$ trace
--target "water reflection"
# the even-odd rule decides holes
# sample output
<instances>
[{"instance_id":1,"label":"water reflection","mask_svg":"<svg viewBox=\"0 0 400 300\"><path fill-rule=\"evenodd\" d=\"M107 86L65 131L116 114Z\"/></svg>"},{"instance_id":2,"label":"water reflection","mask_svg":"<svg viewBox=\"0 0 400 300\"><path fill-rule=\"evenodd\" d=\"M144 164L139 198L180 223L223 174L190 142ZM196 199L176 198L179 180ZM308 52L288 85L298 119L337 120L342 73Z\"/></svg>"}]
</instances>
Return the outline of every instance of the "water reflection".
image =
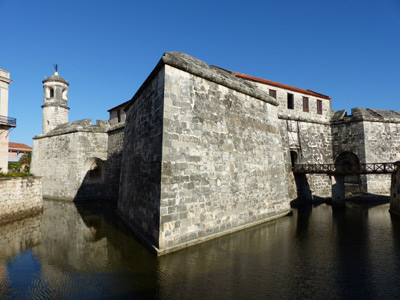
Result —
<instances>
[{"instance_id":1,"label":"water reflection","mask_svg":"<svg viewBox=\"0 0 400 300\"><path fill-rule=\"evenodd\" d=\"M34 216L4 224L0 226L0 299L8 297L12 294L11 284L7 267L7 262L20 253L38 244L41 239L41 214L39 214Z\"/></svg>"},{"instance_id":2,"label":"water reflection","mask_svg":"<svg viewBox=\"0 0 400 300\"><path fill-rule=\"evenodd\" d=\"M371 207L351 204L344 209L332 211L332 207L326 205L301 207L295 210L293 216L284 218L195 246L157 259L137 242L131 234L113 213L114 207L106 203L78 205L72 203L47 200L42 215L0 226L0 299L242 299L355 299L387 299L400 298L400 287L396 284L400 279L400 222L398 218L391 218L388 212L388 204Z\"/></svg>"}]
</instances>

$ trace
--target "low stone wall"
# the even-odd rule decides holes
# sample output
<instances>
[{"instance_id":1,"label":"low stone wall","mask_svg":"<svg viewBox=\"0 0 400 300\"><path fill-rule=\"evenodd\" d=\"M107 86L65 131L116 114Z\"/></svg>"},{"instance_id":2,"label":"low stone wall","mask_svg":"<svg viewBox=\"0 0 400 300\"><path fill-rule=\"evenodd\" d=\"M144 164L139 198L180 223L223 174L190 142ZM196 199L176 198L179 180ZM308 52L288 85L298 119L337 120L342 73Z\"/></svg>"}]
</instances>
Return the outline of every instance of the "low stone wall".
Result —
<instances>
[{"instance_id":1,"label":"low stone wall","mask_svg":"<svg viewBox=\"0 0 400 300\"><path fill-rule=\"evenodd\" d=\"M0 223L16 219L41 211L43 208L42 189L41 178L37 177L26 177L24 178L0 178Z\"/></svg>"},{"instance_id":2,"label":"low stone wall","mask_svg":"<svg viewBox=\"0 0 400 300\"><path fill-rule=\"evenodd\" d=\"M390 197L390 212L392 213L400 216L400 161L396 161L397 169L398 168L396 172L392 174L391 188Z\"/></svg>"}]
</instances>

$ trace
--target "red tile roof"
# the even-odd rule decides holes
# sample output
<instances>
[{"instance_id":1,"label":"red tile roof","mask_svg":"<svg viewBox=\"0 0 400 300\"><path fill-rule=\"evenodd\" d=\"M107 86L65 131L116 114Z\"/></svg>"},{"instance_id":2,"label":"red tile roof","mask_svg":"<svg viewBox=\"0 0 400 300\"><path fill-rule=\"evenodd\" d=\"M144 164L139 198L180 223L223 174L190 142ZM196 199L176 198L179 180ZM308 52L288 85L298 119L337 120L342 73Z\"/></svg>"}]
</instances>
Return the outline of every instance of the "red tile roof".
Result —
<instances>
[{"instance_id":1,"label":"red tile roof","mask_svg":"<svg viewBox=\"0 0 400 300\"><path fill-rule=\"evenodd\" d=\"M17 143L9 142L9 151L10 149L13 150L28 151L32 151L33 149L33 148L25 144L21 143Z\"/></svg>"},{"instance_id":2,"label":"red tile roof","mask_svg":"<svg viewBox=\"0 0 400 300\"><path fill-rule=\"evenodd\" d=\"M240 78L269 85L289 90L301 93L328 100L331 100L331 97L310 90L306 90L279 83L272 81L259 78L244 74L236 72L234 72L235 75Z\"/></svg>"}]
</instances>

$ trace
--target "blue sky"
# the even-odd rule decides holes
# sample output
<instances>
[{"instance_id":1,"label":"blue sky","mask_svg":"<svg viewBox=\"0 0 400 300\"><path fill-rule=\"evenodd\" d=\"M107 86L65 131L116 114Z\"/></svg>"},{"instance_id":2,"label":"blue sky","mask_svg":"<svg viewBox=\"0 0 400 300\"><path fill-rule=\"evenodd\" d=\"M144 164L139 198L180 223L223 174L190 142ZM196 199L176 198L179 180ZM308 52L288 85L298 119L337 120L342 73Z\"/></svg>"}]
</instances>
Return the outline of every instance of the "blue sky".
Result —
<instances>
[{"instance_id":1,"label":"blue sky","mask_svg":"<svg viewBox=\"0 0 400 300\"><path fill-rule=\"evenodd\" d=\"M10 141L33 145L32 137L41 132L43 92L41 80L54 73L53 64L59 64L59 74L69 81L69 120L90 119L108 119L107 110L131 98L166 51L181 51L212 64L239 72L326 94L332 97L333 110L361 107L400 110L400 99L397 91L400 86L400 0L324 0L202 1L69 0L65 1L0 0L1 39L0 50L0 68L10 71L13 82L10 86L9 103L9 116L17 118L17 128L10 132Z\"/></svg>"}]
</instances>

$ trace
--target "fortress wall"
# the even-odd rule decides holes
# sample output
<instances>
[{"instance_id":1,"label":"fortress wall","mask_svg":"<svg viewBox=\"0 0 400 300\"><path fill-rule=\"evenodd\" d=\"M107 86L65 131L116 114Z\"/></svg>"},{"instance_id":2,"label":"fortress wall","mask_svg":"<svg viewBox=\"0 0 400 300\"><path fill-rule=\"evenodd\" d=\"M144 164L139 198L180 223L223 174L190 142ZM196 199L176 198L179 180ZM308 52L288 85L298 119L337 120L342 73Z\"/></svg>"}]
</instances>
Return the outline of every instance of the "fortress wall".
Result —
<instances>
[{"instance_id":1,"label":"fortress wall","mask_svg":"<svg viewBox=\"0 0 400 300\"><path fill-rule=\"evenodd\" d=\"M400 160L400 123L380 122L376 122L364 121L365 141L366 160L368 163L381 162L394 162ZM386 175L367 175L368 189L368 193L377 194L384 194L389 195L391 178L390 174Z\"/></svg>"},{"instance_id":2,"label":"fortress wall","mask_svg":"<svg viewBox=\"0 0 400 300\"><path fill-rule=\"evenodd\" d=\"M332 149L332 138L329 124L323 124L307 122L298 122L299 130L298 135L300 150L298 156L298 162L308 164L329 164L333 163L332 158L333 154ZM320 174L307 174L307 179L311 192L314 197L323 197L321 198L331 197L331 181L328 175Z\"/></svg>"},{"instance_id":3,"label":"fortress wall","mask_svg":"<svg viewBox=\"0 0 400 300\"><path fill-rule=\"evenodd\" d=\"M334 162L341 153L346 152L351 152L355 154L359 159L361 163L365 163L366 160L365 147L363 142L364 138L364 129L363 122L359 121L355 122L351 121L345 121L340 123L333 123L331 127L332 129L333 158Z\"/></svg>"},{"instance_id":4,"label":"fortress wall","mask_svg":"<svg viewBox=\"0 0 400 300\"><path fill-rule=\"evenodd\" d=\"M118 203L118 212L125 219L127 224L141 237L143 242L158 247L160 215L160 192L161 176L163 113L164 83L164 68L157 72L153 72L132 101L134 101L126 112L126 119L123 148L121 171L121 182Z\"/></svg>"},{"instance_id":5,"label":"fortress wall","mask_svg":"<svg viewBox=\"0 0 400 300\"><path fill-rule=\"evenodd\" d=\"M69 133L61 133L57 135L36 137L34 139L34 148L32 162L31 172L36 175L42 177L43 187L43 196L45 197L72 200L76 197L91 166L90 159L95 157L103 160L107 160L107 147L108 137L107 133L101 132L77 131Z\"/></svg>"},{"instance_id":6,"label":"fortress wall","mask_svg":"<svg viewBox=\"0 0 400 300\"><path fill-rule=\"evenodd\" d=\"M276 91L276 98L279 104L278 108L280 121L279 127L281 132L286 169L289 175L289 186L288 184L289 197L293 200L297 198L297 189L294 176L291 172L291 163L290 150L296 151L298 155L297 163L323 164L332 163L332 150L330 125L329 123L331 115L331 101L326 99L262 83L255 82L256 86L267 93L271 89ZM312 193L309 195L320 197L331 197L331 182L329 176L317 174L307 174L306 177L308 185ZM294 109L287 109L287 93L293 94L294 100ZM309 98L309 112L303 111L303 96ZM322 100L322 114L317 114L317 100Z\"/></svg>"},{"instance_id":7,"label":"fortress wall","mask_svg":"<svg viewBox=\"0 0 400 300\"><path fill-rule=\"evenodd\" d=\"M278 127L278 107L268 103L167 65L165 69L164 126L163 134L160 221L160 239L159 246L160 252L165 252L189 245L210 238L275 218L286 214L290 209L287 189L288 179L283 155L281 138Z\"/></svg>"},{"instance_id":8,"label":"fortress wall","mask_svg":"<svg viewBox=\"0 0 400 300\"><path fill-rule=\"evenodd\" d=\"M398 168L396 172L391 175L391 179L390 198L390 212L396 214L396 215L400 215L400 161L396 161L397 168Z\"/></svg>"},{"instance_id":9,"label":"fortress wall","mask_svg":"<svg viewBox=\"0 0 400 300\"><path fill-rule=\"evenodd\" d=\"M41 179L37 177L21 177L19 178L0 178L0 222L18 218L41 211L43 207L42 190Z\"/></svg>"},{"instance_id":10,"label":"fortress wall","mask_svg":"<svg viewBox=\"0 0 400 300\"><path fill-rule=\"evenodd\" d=\"M105 164L105 186L104 190L106 193L107 198L113 201L117 201L119 192L120 181L121 165L123 146L125 123L112 127L108 132L108 139L107 160Z\"/></svg>"},{"instance_id":11,"label":"fortress wall","mask_svg":"<svg viewBox=\"0 0 400 300\"><path fill-rule=\"evenodd\" d=\"M348 119L341 122L335 122L331 125L333 152L333 164L340 154L346 152L353 152L358 158L360 163L366 163L366 154L364 141L365 137L364 132L364 124L361 120L354 121L352 117L349 117ZM356 195L360 193L367 193L367 176L365 175L345 177L346 185L346 193Z\"/></svg>"},{"instance_id":12,"label":"fortress wall","mask_svg":"<svg viewBox=\"0 0 400 300\"><path fill-rule=\"evenodd\" d=\"M298 154L296 163L301 164L332 164L332 149L330 128L329 124L284 119L279 119L280 124L279 126L281 133L284 152L284 157L286 169L289 175L289 183L288 188L290 200L295 200L298 196L303 197L298 194L295 177L291 171L292 164L291 161L290 151L294 151ZM331 197L331 181L328 175L321 174L307 174L305 177L306 183L302 178L303 187L310 190L308 194L311 201L312 197L319 197L324 198Z\"/></svg>"}]
</instances>

